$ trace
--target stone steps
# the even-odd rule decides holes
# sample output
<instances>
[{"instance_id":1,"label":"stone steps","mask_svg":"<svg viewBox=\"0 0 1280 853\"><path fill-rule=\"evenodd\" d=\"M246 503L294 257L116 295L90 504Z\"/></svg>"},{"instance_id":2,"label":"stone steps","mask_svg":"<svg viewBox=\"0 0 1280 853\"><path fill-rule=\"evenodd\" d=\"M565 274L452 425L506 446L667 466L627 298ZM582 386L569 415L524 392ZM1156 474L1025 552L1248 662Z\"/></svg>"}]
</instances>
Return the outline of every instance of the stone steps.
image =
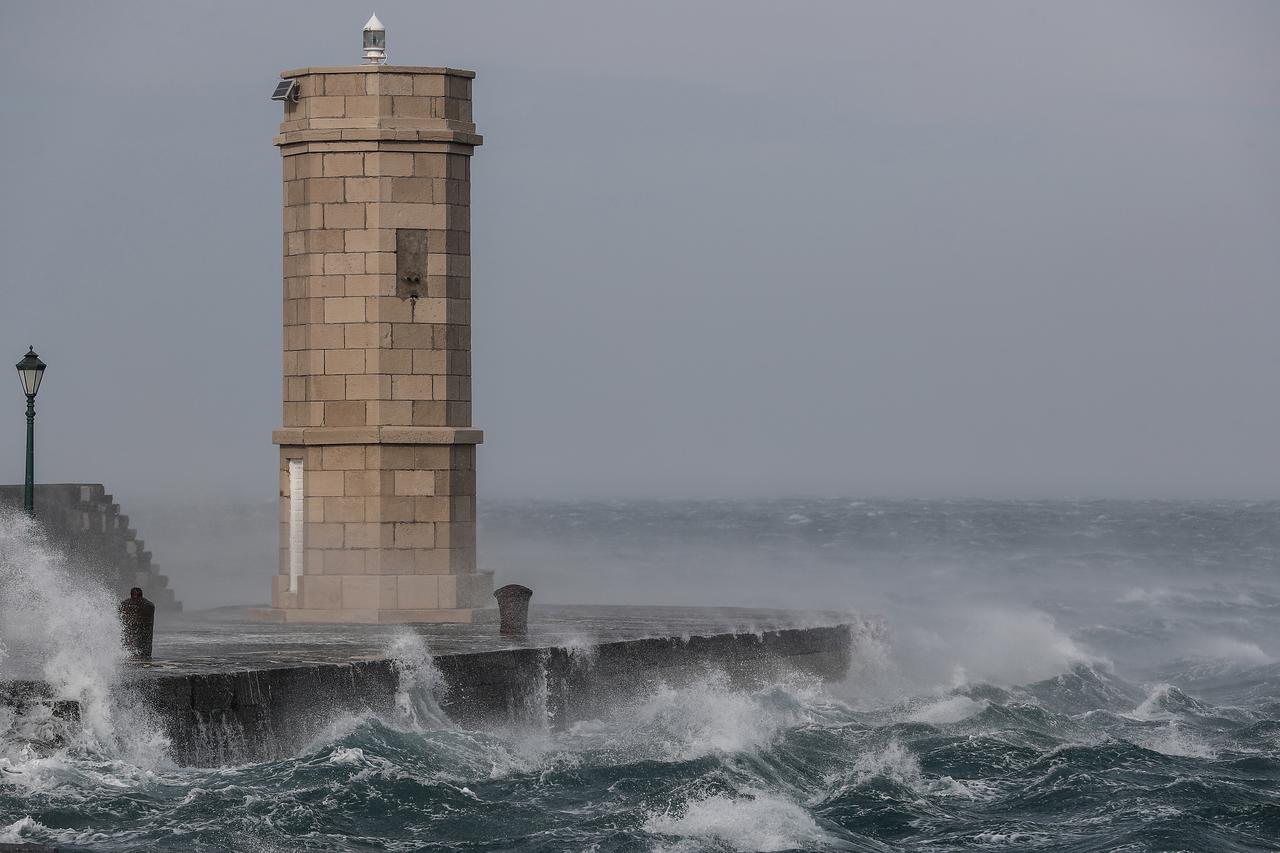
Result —
<instances>
[{"instance_id":1,"label":"stone steps","mask_svg":"<svg viewBox=\"0 0 1280 853\"><path fill-rule=\"evenodd\" d=\"M130 523L130 518L101 484L38 484L35 489L36 514L48 536L67 551L71 566L106 584L124 599L132 586L139 586L160 611L173 613L183 609L167 579L152 562L152 554ZM21 508L23 489L22 485L0 485L0 506Z\"/></svg>"}]
</instances>

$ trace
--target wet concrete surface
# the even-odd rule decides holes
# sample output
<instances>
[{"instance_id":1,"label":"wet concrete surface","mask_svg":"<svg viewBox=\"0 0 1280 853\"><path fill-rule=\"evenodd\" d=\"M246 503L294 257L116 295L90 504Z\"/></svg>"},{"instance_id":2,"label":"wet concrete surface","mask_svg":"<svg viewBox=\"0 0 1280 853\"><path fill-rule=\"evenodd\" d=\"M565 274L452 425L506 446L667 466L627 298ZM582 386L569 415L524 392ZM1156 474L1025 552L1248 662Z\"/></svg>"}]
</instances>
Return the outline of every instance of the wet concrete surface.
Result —
<instances>
[{"instance_id":1,"label":"wet concrete surface","mask_svg":"<svg viewBox=\"0 0 1280 853\"><path fill-rule=\"evenodd\" d=\"M186 614L183 620L157 623L153 659L149 664L132 664L130 669L178 674L211 673L305 664L344 663L385 657L391 644L408 630L421 636L434 656L535 648L584 648L610 642L656 638L683 638L724 634L756 634L769 630L834 625L850 621L850 613L731 608L611 606L537 606L531 609L528 634L523 640L499 636L497 622L466 625L287 625L252 621L246 608L227 608Z\"/></svg>"}]
</instances>

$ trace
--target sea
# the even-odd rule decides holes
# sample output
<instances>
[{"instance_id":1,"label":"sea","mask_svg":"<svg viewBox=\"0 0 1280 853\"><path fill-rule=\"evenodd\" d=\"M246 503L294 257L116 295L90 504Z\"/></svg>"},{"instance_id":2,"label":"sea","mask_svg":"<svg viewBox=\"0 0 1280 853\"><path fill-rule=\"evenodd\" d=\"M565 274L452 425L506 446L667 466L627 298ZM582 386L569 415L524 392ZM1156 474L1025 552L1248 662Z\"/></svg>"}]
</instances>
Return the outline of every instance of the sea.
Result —
<instances>
[{"instance_id":1,"label":"sea","mask_svg":"<svg viewBox=\"0 0 1280 853\"><path fill-rule=\"evenodd\" d=\"M439 680L420 676L409 686L422 713L391 718L336 714L328 731L292 756L262 763L196 768L175 764L155 723L113 689L120 665L94 591L22 519L4 518L0 538L0 643L43 637L46 677L87 707L75 730L55 733L0 708L0 842L48 844L65 851L832 851L1280 851L1280 502L789 498L762 500L499 501L481 505L481 561L504 581L526 582L538 602L778 607L848 611L874 618L883 629L858 634L848 674L834 683L789 676L740 692L714 671L695 684L657 686L650 694L558 731L545 725L478 731L455 726L433 706ZM418 672L431 666L429 648L420 650Z\"/></svg>"}]
</instances>

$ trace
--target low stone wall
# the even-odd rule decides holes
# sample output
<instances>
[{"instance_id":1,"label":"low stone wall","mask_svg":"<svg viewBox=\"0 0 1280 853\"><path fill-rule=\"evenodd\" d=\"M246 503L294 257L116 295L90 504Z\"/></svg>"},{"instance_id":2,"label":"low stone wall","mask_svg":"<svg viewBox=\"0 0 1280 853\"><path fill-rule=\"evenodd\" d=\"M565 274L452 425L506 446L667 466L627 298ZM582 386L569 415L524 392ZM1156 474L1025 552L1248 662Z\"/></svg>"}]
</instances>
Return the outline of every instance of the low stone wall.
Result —
<instances>
[{"instance_id":1,"label":"low stone wall","mask_svg":"<svg viewBox=\"0 0 1280 853\"><path fill-rule=\"evenodd\" d=\"M507 724L561 728L644 695L659 683L686 684L706 676L712 670L724 671L735 687L749 687L789 670L827 679L842 679L848 670L852 643L851 625L738 634L617 641L586 648L525 648L438 656L433 660L442 682L437 691L440 707L454 722L472 729ZM216 765L294 755L342 713L391 713L402 681L396 660L380 659L347 663L255 669L226 673L171 675L150 672L133 683L166 724L178 762L191 765Z\"/></svg>"},{"instance_id":2,"label":"low stone wall","mask_svg":"<svg viewBox=\"0 0 1280 853\"><path fill-rule=\"evenodd\" d=\"M132 586L140 586L161 612L176 612L182 609L166 577L158 571L144 542L130 526L130 516L120 513L120 507L100 484L37 484L34 495L36 516L49 538L70 557L72 568L108 586L123 600ZM23 485L0 485L0 507L19 510L22 506Z\"/></svg>"}]
</instances>

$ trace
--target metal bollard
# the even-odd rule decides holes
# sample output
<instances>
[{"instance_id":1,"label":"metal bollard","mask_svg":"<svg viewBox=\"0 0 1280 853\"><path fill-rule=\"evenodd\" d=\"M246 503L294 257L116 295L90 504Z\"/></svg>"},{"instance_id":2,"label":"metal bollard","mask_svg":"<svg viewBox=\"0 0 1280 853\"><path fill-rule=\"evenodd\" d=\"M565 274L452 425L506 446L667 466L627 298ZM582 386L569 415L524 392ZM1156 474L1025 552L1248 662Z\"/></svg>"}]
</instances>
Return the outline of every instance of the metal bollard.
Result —
<instances>
[{"instance_id":1,"label":"metal bollard","mask_svg":"<svg viewBox=\"0 0 1280 853\"><path fill-rule=\"evenodd\" d=\"M527 635L528 607L532 594L532 590L524 586L516 584L508 584L498 589L493 593L498 602L500 621L500 634L504 636L521 637Z\"/></svg>"},{"instance_id":2,"label":"metal bollard","mask_svg":"<svg viewBox=\"0 0 1280 853\"><path fill-rule=\"evenodd\" d=\"M124 648L133 660L150 661L152 657L155 611L155 605L143 597L142 588L135 587L130 590L130 597L119 604L119 610L122 627L122 639Z\"/></svg>"}]
</instances>

